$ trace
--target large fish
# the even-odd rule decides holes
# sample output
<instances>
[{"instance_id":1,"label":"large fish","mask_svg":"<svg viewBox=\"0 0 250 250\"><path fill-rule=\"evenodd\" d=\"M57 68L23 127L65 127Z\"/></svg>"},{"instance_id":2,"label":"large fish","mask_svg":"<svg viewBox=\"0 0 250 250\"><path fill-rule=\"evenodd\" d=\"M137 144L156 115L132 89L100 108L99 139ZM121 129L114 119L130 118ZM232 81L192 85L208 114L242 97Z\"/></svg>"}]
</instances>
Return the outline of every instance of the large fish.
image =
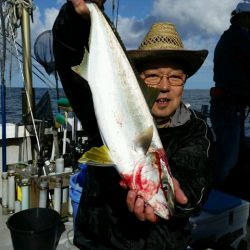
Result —
<instances>
[{"instance_id":1,"label":"large fish","mask_svg":"<svg viewBox=\"0 0 250 250\"><path fill-rule=\"evenodd\" d=\"M174 206L174 200L172 179L166 156L151 114L147 103L138 82L138 78L126 55L124 46L115 32L106 16L99 9L94 3L88 3L88 7L90 11L91 22L91 26L89 42L89 51L85 50L85 54L82 63L78 66L71 68L81 76L88 81L92 93L95 111L99 128L104 144L108 147L110 156L118 171L122 178L122 183L132 189L138 190L138 194L149 204L153 207L155 213L161 217L167 219L171 216Z\"/></svg>"}]
</instances>

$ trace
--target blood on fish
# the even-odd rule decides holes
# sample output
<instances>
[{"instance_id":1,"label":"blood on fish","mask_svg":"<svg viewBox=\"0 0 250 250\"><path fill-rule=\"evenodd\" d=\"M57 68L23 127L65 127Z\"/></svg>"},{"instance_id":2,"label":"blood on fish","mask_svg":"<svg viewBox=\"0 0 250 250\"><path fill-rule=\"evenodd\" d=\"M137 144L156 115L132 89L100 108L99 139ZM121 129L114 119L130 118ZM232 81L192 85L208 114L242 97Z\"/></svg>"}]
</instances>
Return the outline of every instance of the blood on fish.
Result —
<instances>
[{"instance_id":1,"label":"blood on fish","mask_svg":"<svg viewBox=\"0 0 250 250\"><path fill-rule=\"evenodd\" d=\"M158 181L153 181L152 178L144 178L143 173L143 168L147 166L145 161L140 162L138 166L134 169L136 169L136 173L130 174L122 174L122 179L119 184L123 187L128 187L132 189L136 189L140 195L141 194L144 198L145 200L149 199L156 193L157 193L159 188L162 188L164 192L161 176L162 174L161 161L165 162L166 167L168 167L168 165L166 159L165 151L163 149L159 149L152 153L154 160L152 160L152 173L155 173L159 176L155 179ZM157 171L153 170L157 167Z\"/></svg>"}]
</instances>

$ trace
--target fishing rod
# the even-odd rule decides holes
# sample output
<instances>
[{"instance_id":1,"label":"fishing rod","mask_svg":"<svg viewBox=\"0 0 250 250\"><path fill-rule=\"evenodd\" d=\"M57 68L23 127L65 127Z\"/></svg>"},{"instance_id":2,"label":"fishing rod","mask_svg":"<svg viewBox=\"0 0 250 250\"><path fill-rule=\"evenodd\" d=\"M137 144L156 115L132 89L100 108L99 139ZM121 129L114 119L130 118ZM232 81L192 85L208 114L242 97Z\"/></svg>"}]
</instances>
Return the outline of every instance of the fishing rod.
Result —
<instances>
[{"instance_id":1,"label":"fishing rod","mask_svg":"<svg viewBox=\"0 0 250 250\"><path fill-rule=\"evenodd\" d=\"M32 70L31 68L32 64L31 57L30 34L30 21L29 17L33 18L33 4L32 0L24 0L18 1L12 0L8 9L8 13L7 17L9 18L8 29L11 33L14 41L16 36L16 31L18 27L17 23L21 23L21 30L23 49L23 67L21 67L20 59L18 60L20 69L22 74L22 78L24 83L24 88L26 96L26 100L23 106L23 119L24 123L33 125L35 136L37 143L38 150L40 153L40 145L38 137L33 113L34 109L34 90L32 86ZM16 45L15 47L17 55L19 55ZM16 10L18 10L18 16L17 14Z\"/></svg>"}]
</instances>

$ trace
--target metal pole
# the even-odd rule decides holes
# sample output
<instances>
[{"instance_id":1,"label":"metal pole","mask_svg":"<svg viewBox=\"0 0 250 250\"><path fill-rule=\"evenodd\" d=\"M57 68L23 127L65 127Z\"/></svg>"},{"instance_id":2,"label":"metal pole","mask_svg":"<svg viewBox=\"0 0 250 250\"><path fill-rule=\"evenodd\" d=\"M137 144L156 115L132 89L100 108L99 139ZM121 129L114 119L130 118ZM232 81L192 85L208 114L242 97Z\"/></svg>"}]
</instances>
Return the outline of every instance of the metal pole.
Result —
<instances>
[{"instance_id":1,"label":"metal pole","mask_svg":"<svg viewBox=\"0 0 250 250\"><path fill-rule=\"evenodd\" d=\"M5 84L1 84L1 102L2 120L2 172L7 172L7 167L6 152L7 154L6 149L7 145L6 144L6 115L5 110L6 112L5 96L6 98Z\"/></svg>"},{"instance_id":2,"label":"metal pole","mask_svg":"<svg viewBox=\"0 0 250 250\"><path fill-rule=\"evenodd\" d=\"M5 22L3 12L3 2L4 1L0 0L0 5L1 3L0 10L1 25L3 36L2 35L3 41L3 49L2 54L1 73L1 101L2 121L2 172L7 172L6 155L6 105L5 101L6 96L5 81L5 71L6 51L6 39Z\"/></svg>"},{"instance_id":3,"label":"metal pole","mask_svg":"<svg viewBox=\"0 0 250 250\"><path fill-rule=\"evenodd\" d=\"M30 113L34 111L34 91L32 85L32 72L31 51L30 30L30 19L28 11L23 6L22 11L21 26L22 36L23 58L23 65L24 79L24 83L27 94L25 105L23 107L23 120L25 124L31 124L32 122Z\"/></svg>"}]
</instances>

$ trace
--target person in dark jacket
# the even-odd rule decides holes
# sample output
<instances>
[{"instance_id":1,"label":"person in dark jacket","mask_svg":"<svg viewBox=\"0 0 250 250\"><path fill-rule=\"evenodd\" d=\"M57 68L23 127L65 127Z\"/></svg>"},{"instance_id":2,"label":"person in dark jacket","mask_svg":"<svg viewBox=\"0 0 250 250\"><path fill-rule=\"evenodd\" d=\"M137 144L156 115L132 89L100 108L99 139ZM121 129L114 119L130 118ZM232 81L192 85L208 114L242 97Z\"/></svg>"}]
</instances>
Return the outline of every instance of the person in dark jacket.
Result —
<instances>
[{"instance_id":1,"label":"person in dark jacket","mask_svg":"<svg viewBox=\"0 0 250 250\"><path fill-rule=\"evenodd\" d=\"M140 250L144 249L163 250L185 250L190 241L190 234L189 217L199 212L202 204L206 201L211 182L211 170L210 159L211 145L209 129L204 120L200 118L196 112L188 108L181 100L186 80L198 70L207 56L207 50L193 51L185 50L173 23L155 23L147 35L138 50L128 51L128 55L133 62L139 75L148 87L159 89L159 94L151 110L157 126L164 147L166 151L173 176L176 202L175 211L171 219L167 220L158 217L150 206L143 201L137 194L135 190L127 190L120 186L120 176L113 167L88 166L83 186L83 190L75 222L74 244L81 249L129 249ZM65 92L75 113L82 123L83 129L88 135L89 147L103 145L99 132L94 112L91 93L87 82L71 70L72 66L79 65L84 55L84 47L88 48L88 41L90 26L89 12L83 0L72 0L63 5L53 27L54 51L56 66ZM101 7L104 1L94 1Z\"/></svg>"},{"instance_id":2,"label":"person in dark jacket","mask_svg":"<svg viewBox=\"0 0 250 250\"><path fill-rule=\"evenodd\" d=\"M240 159L240 152L243 152L245 137L245 122L250 104L250 15L250 1L241 1L231 14L230 27L224 31L215 48L214 55L214 77L215 87L211 88L210 94L211 98L210 116L213 129L215 133L216 139L214 184L216 188L221 189L226 191L235 189L235 181L236 177L234 174L232 183L227 183L230 179L231 173L236 173L236 166ZM239 178L241 183L242 177ZM241 175L238 172L237 176ZM244 189L240 192L243 193Z\"/></svg>"}]
</instances>

